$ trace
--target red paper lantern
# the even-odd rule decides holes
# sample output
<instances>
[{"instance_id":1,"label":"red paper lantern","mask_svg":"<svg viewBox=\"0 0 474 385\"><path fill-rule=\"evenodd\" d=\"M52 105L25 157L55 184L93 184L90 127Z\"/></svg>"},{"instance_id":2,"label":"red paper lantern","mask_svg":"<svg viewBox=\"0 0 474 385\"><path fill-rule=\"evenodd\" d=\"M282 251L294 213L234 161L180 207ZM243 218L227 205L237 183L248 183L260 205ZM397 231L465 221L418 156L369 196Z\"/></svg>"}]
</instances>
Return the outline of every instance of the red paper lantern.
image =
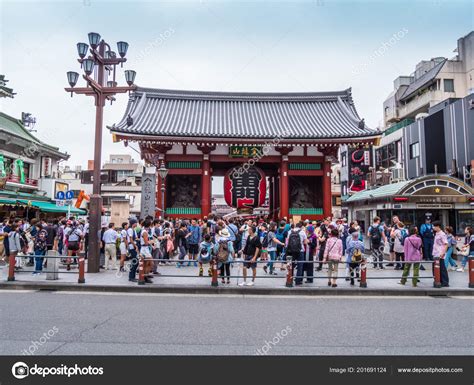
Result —
<instances>
[{"instance_id":1,"label":"red paper lantern","mask_svg":"<svg viewBox=\"0 0 474 385\"><path fill-rule=\"evenodd\" d=\"M239 209L260 207L265 203L266 191L266 180L264 172L260 169L256 167L243 168L239 166L231 169L227 172L224 178L224 195L226 203L230 206Z\"/></svg>"}]
</instances>

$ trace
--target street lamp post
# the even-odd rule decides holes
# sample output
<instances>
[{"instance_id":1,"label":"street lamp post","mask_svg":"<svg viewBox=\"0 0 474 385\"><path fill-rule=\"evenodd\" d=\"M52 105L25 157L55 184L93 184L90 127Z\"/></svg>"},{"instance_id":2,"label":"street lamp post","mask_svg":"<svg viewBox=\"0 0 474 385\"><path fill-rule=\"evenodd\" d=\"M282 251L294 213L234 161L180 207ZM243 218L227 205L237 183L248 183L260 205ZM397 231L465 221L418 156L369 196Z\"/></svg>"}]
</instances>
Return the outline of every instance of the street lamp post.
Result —
<instances>
[{"instance_id":1,"label":"street lamp post","mask_svg":"<svg viewBox=\"0 0 474 385\"><path fill-rule=\"evenodd\" d=\"M165 180L168 173L168 169L165 166L165 165L164 161L161 161L160 168L158 169L158 173L160 177L161 181L161 189L162 197L161 201L162 205L161 210L162 210L163 220L165 217L165 204L164 200L165 192Z\"/></svg>"},{"instance_id":2,"label":"street lamp post","mask_svg":"<svg viewBox=\"0 0 474 385\"><path fill-rule=\"evenodd\" d=\"M85 72L83 77L86 82L86 87L74 88L80 75L74 71L67 72L67 77L70 87L65 89L72 97L74 93L94 97L96 109L94 157L93 182L93 193L90 197L89 216L88 273L99 272L100 258L100 240L102 205L102 199L100 195L101 185L101 153L103 118L103 108L107 100L112 103L115 99L114 95L118 93L124 93L134 90L135 71L125 71L125 76L128 86L117 86L116 77L116 66L127 61L125 57L128 47L128 43L122 41L117 43L119 57L101 37L98 33L88 33L90 47L85 43L77 43L77 49L79 57L78 61Z\"/></svg>"}]
</instances>

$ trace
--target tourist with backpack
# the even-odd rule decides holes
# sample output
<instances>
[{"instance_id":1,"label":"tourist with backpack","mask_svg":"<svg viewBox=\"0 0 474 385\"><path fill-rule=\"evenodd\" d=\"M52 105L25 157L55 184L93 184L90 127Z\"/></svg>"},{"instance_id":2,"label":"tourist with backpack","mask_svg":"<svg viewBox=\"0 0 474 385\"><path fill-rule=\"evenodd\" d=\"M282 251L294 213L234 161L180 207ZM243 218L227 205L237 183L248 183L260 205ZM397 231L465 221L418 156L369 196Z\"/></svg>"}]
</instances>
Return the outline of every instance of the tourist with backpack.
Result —
<instances>
[{"instance_id":1,"label":"tourist with backpack","mask_svg":"<svg viewBox=\"0 0 474 385\"><path fill-rule=\"evenodd\" d=\"M275 238L280 242L277 246L276 253L276 259L282 261L280 265L280 270L282 271L286 270L285 266L283 261L286 259L285 254L285 247L286 239L288 235L287 225L285 221L281 221L278 228L275 233Z\"/></svg>"},{"instance_id":2,"label":"tourist with backpack","mask_svg":"<svg viewBox=\"0 0 474 385\"><path fill-rule=\"evenodd\" d=\"M33 275L39 274L42 272L44 256L45 256L48 248L47 241L48 234L46 229L43 229L41 225L36 225L37 228L35 233L34 242L35 267Z\"/></svg>"},{"instance_id":3,"label":"tourist with backpack","mask_svg":"<svg viewBox=\"0 0 474 385\"><path fill-rule=\"evenodd\" d=\"M233 241L234 250L238 250L240 249L241 239L242 238L238 228L234 223L234 219L230 218L226 227L227 227L230 233L231 240Z\"/></svg>"},{"instance_id":4,"label":"tourist with backpack","mask_svg":"<svg viewBox=\"0 0 474 385\"><path fill-rule=\"evenodd\" d=\"M344 219L341 219L339 225L338 224L339 235L342 241L343 245L343 253L345 256L345 252L347 241L347 240L349 237L349 226L346 218L342 218Z\"/></svg>"},{"instance_id":5,"label":"tourist with backpack","mask_svg":"<svg viewBox=\"0 0 474 385\"><path fill-rule=\"evenodd\" d=\"M239 283L239 286L253 286L255 283L256 274L257 262L262 246L260 240L258 236L256 227L252 225L247 227L248 236L245 242L245 246L242 252L244 257L243 270L243 282ZM249 282L247 282L247 269L252 269L252 280Z\"/></svg>"},{"instance_id":6,"label":"tourist with backpack","mask_svg":"<svg viewBox=\"0 0 474 385\"><path fill-rule=\"evenodd\" d=\"M448 243L448 249L446 254L445 261L446 269L449 270L455 271L458 267L456 263L452 257L453 253L457 246L457 241L454 235L454 230L451 226L447 226L445 230L446 232Z\"/></svg>"},{"instance_id":7,"label":"tourist with backpack","mask_svg":"<svg viewBox=\"0 0 474 385\"><path fill-rule=\"evenodd\" d=\"M395 261L397 262L395 266L395 270L403 270L403 266L402 262L404 261L404 244L405 240L408 236L408 232L405 228L403 222L398 221L390 233L390 237L394 239L394 243Z\"/></svg>"},{"instance_id":8,"label":"tourist with backpack","mask_svg":"<svg viewBox=\"0 0 474 385\"><path fill-rule=\"evenodd\" d=\"M420 266L422 258L422 241L418 234L418 230L416 226L411 226L409 230L409 234L406 238L403 244L405 261L408 262L413 262L411 263L405 263L403 270L401 281L398 284L405 285L408 276L412 267L413 267L413 271L412 286L417 287L419 275Z\"/></svg>"},{"instance_id":9,"label":"tourist with backpack","mask_svg":"<svg viewBox=\"0 0 474 385\"><path fill-rule=\"evenodd\" d=\"M10 262L14 257L15 261L15 270L22 269L21 262L21 257L18 257L18 255L22 250L22 245L20 241L21 238L19 232L19 224L15 221L12 225L9 233L8 234L8 242L9 246L8 248L10 255Z\"/></svg>"},{"instance_id":10,"label":"tourist with backpack","mask_svg":"<svg viewBox=\"0 0 474 385\"><path fill-rule=\"evenodd\" d=\"M321 224L319 232L320 232L318 240L319 244L319 248L318 259L320 261L322 261L324 257L324 253L326 245L326 243L329 237L329 225L330 223L328 219L325 219L323 223ZM321 271L322 269L322 263L319 263L319 265L316 269L316 271Z\"/></svg>"},{"instance_id":11,"label":"tourist with backpack","mask_svg":"<svg viewBox=\"0 0 474 385\"><path fill-rule=\"evenodd\" d=\"M318 243L318 237L316 233L313 225L308 225L306 228L307 243L305 247L305 263L303 263L303 275L306 274L306 283L313 283L314 269L314 257L316 254Z\"/></svg>"},{"instance_id":12,"label":"tourist with backpack","mask_svg":"<svg viewBox=\"0 0 474 385\"><path fill-rule=\"evenodd\" d=\"M264 271L272 275L278 275L274 270L274 261L276 260L277 252L277 247L280 246L280 247L284 246L284 242L279 240L276 236L276 228L277 224L275 222L271 222L267 235L266 234L267 239L267 243L265 246L262 242L262 248L266 247L269 257L269 262L263 266Z\"/></svg>"},{"instance_id":13,"label":"tourist with backpack","mask_svg":"<svg viewBox=\"0 0 474 385\"><path fill-rule=\"evenodd\" d=\"M341 261L343 253L343 248L341 239L339 239L339 232L337 228L333 228L330 233L330 237L327 242L323 257L323 263L328 262L328 286L337 287L338 267L340 261Z\"/></svg>"},{"instance_id":14,"label":"tourist with backpack","mask_svg":"<svg viewBox=\"0 0 474 385\"><path fill-rule=\"evenodd\" d=\"M457 272L464 272L465 269L468 262L469 256L474 256L474 230L471 226L467 226L465 229L465 238L464 245L460 251L460 253L462 256L461 267L457 269Z\"/></svg>"},{"instance_id":15,"label":"tourist with backpack","mask_svg":"<svg viewBox=\"0 0 474 385\"><path fill-rule=\"evenodd\" d=\"M193 261L196 268L197 266L197 258L199 250L198 246L202 240L202 229L198 224L196 219L193 219L190 226L186 230L190 233L186 236L188 251L189 260L188 265L189 267Z\"/></svg>"},{"instance_id":16,"label":"tourist with backpack","mask_svg":"<svg viewBox=\"0 0 474 385\"><path fill-rule=\"evenodd\" d=\"M363 262L363 254L365 250L363 241L359 239L359 233L356 229L352 228L349 231L349 236L347 240L346 249L346 262L349 266L349 275L350 285L353 286L355 285L354 278L358 278L361 265Z\"/></svg>"},{"instance_id":17,"label":"tourist with backpack","mask_svg":"<svg viewBox=\"0 0 474 385\"><path fill-rule=\"evenodd\" d=\"M215 237L214 254L218 264L217 268L220 270L220 275L222 284L230 284L230 269L234 254L233 243L231 239L229 230L225 227L217 233Z\"/></svg>"},{"instance_id":18,"label":"tourist with backpack","mask_svg":"<svg viewBox=\"0 0 474 385\"><path fill-rule=\"evenodd\" d=\"M187 246L188 238L192 236L192 232L188 231L187 224L183 221L180 225L177 232L175 238L177 247L179 251L178 262L176 263L176 267L179 268L184 265L184 260L187 253ZM196 251L196 256L198 251L199 250L195 251L198 247L193 245L193 252ZM192 258L190 253L189 258L189 265L191 262Z\"/></svg>"},{"instance_id":19,"label":"tourist with backpack","mask_svg":"<svg viewBox=\"0 0 474 385\"><path fill-rule=\"evenodd\" d=\"M83 235L82 232L78 226L78 223L75 221L68 220L67 224L70 226L65 229L64 235L66 242L68 259L67 257L66 261L67 267L68 272L71 268L71 258L73 255L77 256L77 253L80 249L80 245L81 239Z\"/></svg>"},{"instance_id":20,"label":"tourist with backpack","mask_svg":"<svg viewBox=\"0 0 474 385\"><path fill-rule=\"evenodd\" d=\"M258 235L260 239L261 245L262 243L262 248L260 256L261 260L268 260L268 253L267 249L269 244L268 232L268 228L266 223L265 222L261 222L258 228Z\"/></svg>"},{"instance_id":21,"label":"tourist with backpack","mask_svg":"<svg viewBox=\"0 0 474 385\"><path fill-rule=\"evenodd\" d=\"M208 233L204 235L204 240L200 243L199 248L198 260L199 268L199 276L202 277L203 275L203 264L210 264L211 261L214 255L214 246L211 241L211 235ZM208 272L208 276L212 276L212 270L209 265Z\"/></svg>"},{"instance_id":22,"label":"tourist with backpack","mask_svg":"<svg viewBox=\"0 0 474 385\"><path fill-rule=\"evenodd\" d=\"M381 217L375 216L373 220L373 224L369 228L367 234L370 240L374 268L377 269L377 268L384 269L383 263L383 248L384 244L387 240L384 232L384 228L381 222Z\"/></svg>"},{"instance_id":23,"label":"tourist with backpack","mask_svg":"<svg viewBox=\"0 0 474 385\"><path fill-rule=\"evenodd\" d=\"M293 225L288 235L286 246L286 252L287 256L291 258L293 274L292 274L295 279L295 286L300 286L303 282L303 267L305 246L308 242L305 230L301 221L296 224L297 225ZM294 273L296 266L296 278Z\"/></svg>"}]
</instances>

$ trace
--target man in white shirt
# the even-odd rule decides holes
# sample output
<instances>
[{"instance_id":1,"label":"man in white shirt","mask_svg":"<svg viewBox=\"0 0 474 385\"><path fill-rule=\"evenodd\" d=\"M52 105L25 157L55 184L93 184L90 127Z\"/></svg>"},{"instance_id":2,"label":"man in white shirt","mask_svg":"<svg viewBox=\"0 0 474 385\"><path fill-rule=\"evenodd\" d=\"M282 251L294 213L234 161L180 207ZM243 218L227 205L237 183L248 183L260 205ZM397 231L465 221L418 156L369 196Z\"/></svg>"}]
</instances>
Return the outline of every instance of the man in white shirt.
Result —
<instances>
[{"instance_id":1,"label":"man in white shirt","mask_svg":"<svg viewBox=\"0 0 474 385\"><path fill-rule=\"evenodd\" d=\"M116 243L118 236L117 232L114 228L114 223L110 223L108 226L108 230L104 232L102 240L104 242L105 260L105 270L109 270L109 263L111 263L111 269L116 271L116 264L117 256Z\"/></svg>"}]
</instances>

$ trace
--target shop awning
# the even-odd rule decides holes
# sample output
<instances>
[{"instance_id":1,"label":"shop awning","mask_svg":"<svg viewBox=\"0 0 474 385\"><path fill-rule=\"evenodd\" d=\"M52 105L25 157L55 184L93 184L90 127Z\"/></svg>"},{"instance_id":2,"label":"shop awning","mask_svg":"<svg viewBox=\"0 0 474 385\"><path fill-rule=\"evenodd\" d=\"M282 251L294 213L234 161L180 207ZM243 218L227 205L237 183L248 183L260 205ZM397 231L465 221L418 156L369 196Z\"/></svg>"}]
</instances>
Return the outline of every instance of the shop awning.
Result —
<instances>
[{"instance_id":1,"label":"shop awning","mask_svg":"<svg viewBox=\"0 0 474 385\"><path fill-rule=\"evenodd\" d=\"M1 198L0 199L0 205L16 205L17 203L17 201L13 199Z\"/></svg>"},{"instance_id":2,"label":"shop awning","mask_svg":"<svg viewBox=\"0 0 474 385\"><path fill-rule=\"evenodd\" d=\"M17 202L21 204L26 205L30 204L33 207L38 209L43 212L60 213L68 213L68 206L58 206L54 203L46 201L36 201L18 200ZM86 215L86 210L78 209L72 206L71 205L69 212L72 214Z\"/></svg>"}]
</instances>

